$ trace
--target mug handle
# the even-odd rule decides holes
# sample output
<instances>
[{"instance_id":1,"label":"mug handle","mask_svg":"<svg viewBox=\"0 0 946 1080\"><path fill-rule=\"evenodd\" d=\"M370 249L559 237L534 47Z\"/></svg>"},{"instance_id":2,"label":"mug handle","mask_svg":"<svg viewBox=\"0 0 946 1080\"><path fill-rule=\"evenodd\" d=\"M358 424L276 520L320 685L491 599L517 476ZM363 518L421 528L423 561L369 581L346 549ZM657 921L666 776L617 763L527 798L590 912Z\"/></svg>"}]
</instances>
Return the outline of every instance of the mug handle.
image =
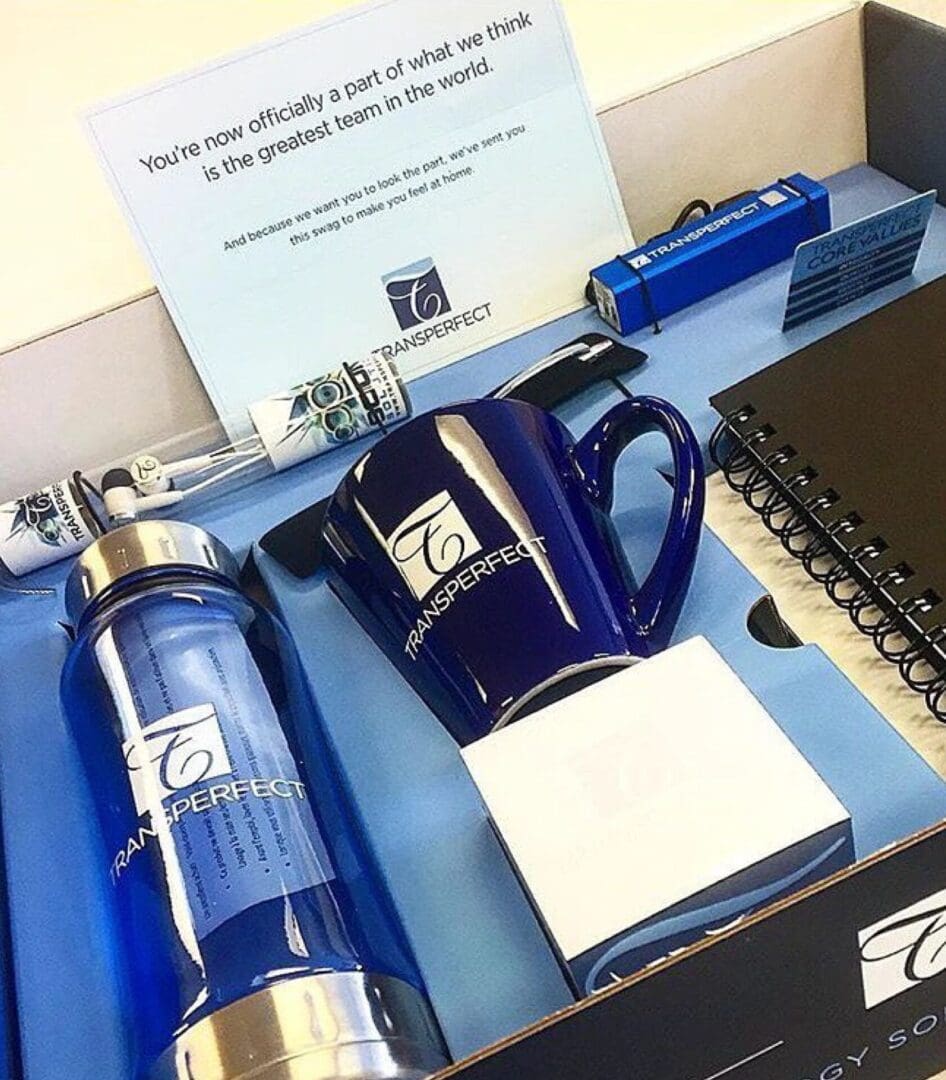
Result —
<instances>
[{"instance_id":1,"label":"mug handle","mask_svg":"<svg viewBox=\"0 0 946 1080\"><path fill-rule=\"evenodd\" d=\"M660 430L669 441L672 451L675 476L672 505L666 530L654 565L635 595L629 597L628 614L636 625L635 630L644 635L658 650L668 644L688 587L695 562L702 524L705 496L705 471L698 441L687 420L673 405L659 398L640 396L624 401L607 412L575 446L574 460L594 504L605 513L611 513L615 470L620 453L640 435Z\"/></svg>"}]
</instances>

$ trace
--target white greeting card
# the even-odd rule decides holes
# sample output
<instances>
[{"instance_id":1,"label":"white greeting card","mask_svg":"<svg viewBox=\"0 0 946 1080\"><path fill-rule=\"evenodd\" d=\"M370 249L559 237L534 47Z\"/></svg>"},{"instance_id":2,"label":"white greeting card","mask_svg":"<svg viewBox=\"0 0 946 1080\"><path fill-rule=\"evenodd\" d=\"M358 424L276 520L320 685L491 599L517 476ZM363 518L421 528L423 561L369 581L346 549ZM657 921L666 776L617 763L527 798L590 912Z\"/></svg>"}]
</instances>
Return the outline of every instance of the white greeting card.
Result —
<instances>
[{"instance_id":1,"label":"white greeting card","mask_svg":"<svg viewBox=\"0 0 946 1080\"><path fill-rule=\"evenodd\" d=\"M599 129L586 95L558 0L524 0L513 6L494 0L380 0L96 108L87 117L91 137L195 365L221 415L338 366L343 359L382 348L408 376L429 370L581 305L586 270L633 244Z\"/></svg>"}]
</instances>

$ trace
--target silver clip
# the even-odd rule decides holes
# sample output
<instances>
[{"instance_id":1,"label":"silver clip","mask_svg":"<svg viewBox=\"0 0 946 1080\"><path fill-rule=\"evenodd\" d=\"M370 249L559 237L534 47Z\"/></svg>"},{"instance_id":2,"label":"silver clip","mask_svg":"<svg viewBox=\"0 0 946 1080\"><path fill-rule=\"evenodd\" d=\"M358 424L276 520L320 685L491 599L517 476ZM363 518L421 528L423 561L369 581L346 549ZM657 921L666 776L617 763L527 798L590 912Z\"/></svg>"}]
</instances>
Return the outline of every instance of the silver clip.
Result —
<instances>
[{"instance_id":1,"label":"silver clip","mask_svg":"<svg viewBox=\"0 0 946 1080\"><path fill-rule=\"evenodd\" d=\"M577 357L584 363L591 363L599 356L608 351L614 346L614 341L606 338L592 345L582 342L578 342L561 348L534 363L505 383L490 396L497 399L508 397L511 393L534 376L564 360Z\"/></svg>"}]
</instances>

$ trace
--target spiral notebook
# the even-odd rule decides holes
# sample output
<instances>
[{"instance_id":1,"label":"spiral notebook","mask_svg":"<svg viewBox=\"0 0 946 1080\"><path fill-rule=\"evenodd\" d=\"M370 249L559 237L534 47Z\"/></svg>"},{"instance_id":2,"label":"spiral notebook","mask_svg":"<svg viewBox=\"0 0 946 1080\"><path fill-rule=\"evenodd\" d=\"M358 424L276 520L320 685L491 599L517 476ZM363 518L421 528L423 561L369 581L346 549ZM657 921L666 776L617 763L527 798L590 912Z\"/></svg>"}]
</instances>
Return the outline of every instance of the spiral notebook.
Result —
<instances>
[{"instance_id":1,"label":"spiral notebook","mask_svg":"<svg viewBox=\"0 0 946 1080\"><path fill-rule=\"evenodd\" d=\"M946 722L946 278L936 279L711 398L723 418L711 441L711 454L731 485L833 599L919 694L937 718Z\"/></svg>"}]
</instances>

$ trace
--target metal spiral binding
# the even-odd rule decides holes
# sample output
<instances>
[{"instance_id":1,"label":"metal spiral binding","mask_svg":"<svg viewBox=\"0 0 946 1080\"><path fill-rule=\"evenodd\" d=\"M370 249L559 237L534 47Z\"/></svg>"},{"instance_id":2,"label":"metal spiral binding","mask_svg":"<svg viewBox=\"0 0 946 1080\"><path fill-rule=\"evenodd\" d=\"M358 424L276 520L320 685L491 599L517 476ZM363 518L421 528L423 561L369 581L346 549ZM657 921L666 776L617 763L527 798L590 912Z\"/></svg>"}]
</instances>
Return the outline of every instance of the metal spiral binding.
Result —
<instances>
[{"instance_id":1,"label":"metal spiral binding","mask_svg":"<svg viewBox=\"0 0 946 1080\"><path fill-rule=\"evenodd\" d=\"M811 468L804 468L787 477L781 486L772 488L760 511L760 515L767 528L774 533L779 534L787 523L790 517L780 524L776 524L776 516L787 512L791 516L794 512L792 501L793 494L797 498L797 492L811 483L817 476Z\"/></svg>"},{"instance_id":2,"label":"metal spiral binding","mask_svg":"<svg viewBox=\"0 0 946 1080\"><path fill-rule=\"evenodd\" d=\"M921 621L943 601L932 589L902 598L898 593L915 574L907 563L888 564L890 551L882 536L875 536L849 544L865 526L862 517L852 510L826 521L827 512L837 509L842 497L830 487L817 490L818 471L808 464L794 467L798 455L791 446L774 442L778 434L771 425L759 422L754 408L748 404L724 416L710 439L709 454L728 482L814 580L819 582L835 605L847 612L855 628L872 639L879 653L897 667L904 683L925 697L927 707L940 722L946 722L946 622L926 629Z\"/></svg>"},{"instance_id":3,"label":"metal spiral binding","mask_svg":"<svg viewBox=\"0 0 946 1080\"><path fill-rule=\"evenodd\" d=\"M859 582L852 572L854 566L863 564L865 560L878 558L887 549L885 544L878 538L855 547L839 559L835 566L825 578L824 585L830 599L842 610L849 611L859 592ZM843 595L840 590L845 585L854 586L854 591L847 595Z\"/></svg>"},{"instance_id":4,"label":"metal spiral binding","mask_svg":"<svg viewBox=\"0 0 946 1080\"><path fill-rule=\"evenodd\" d=\"M913 572L903 563L886 568L865 581L848 610L849 617L856 628L867 636L872 636L885 618L885 612L877 603L878 593L890 586L899 586L905 583ZM872 621L865 617L864 612L873 609L878 613ZM901 604L891 610L903 614Z\"/></svg>"},{"instance_id":5,"label":"metal spiral binding","mask_svg":"<svg viewBox=\"0 0 946 1080\"><path fill-rule=\"evenodd\" d=\"M778 475L775 471L777 466L791 460L796 455L790 447L782 447L765 456L760 462L751 469L741 487L744 500L749 507L757 513L761 514L765 502L776 489L772 479L773 475ZM756 496L761 492L764 498L762 503L756 503Z\"/></svg>"},{"instance_id":6,"label":"metal spiral binding","mask_svg":"<svg viewBox=\"0 0 946 1080\"><path fill-rule=\"evenodd\" d=\"M888 662L899 664L913 647L913 643L903 636L900 625L900 615L911 615L915 613L928 613L936 604L935 595L928 592L905 600L899 609L888 611L875 627L871 635L877 650ZM891 646L890 641L899 637L903 643L898 647Z\"/></svg>"},{"instance_id":7,"label":"metal spiral binding","mask_svg":"<svg viewBox=\"0 0 946 1080\"><path fill-rule=\"evenodd\" d=\"M852 512L827 525L822 534L813 534L813 539L805 548L801 557L802 564L809 576L823 585L828 574L838 564L831 541L857 530L862 523L860 517ZM816 568L815 563L824 558L833 559L833 565L825 569Z\"/></svg>"},{"instance_id":8,"label":"metal spiral binding","mask_svg":"<svg viewBox=\"0 0 946 1080\"><path fill-rule=\"evenodd\" d=\"M803 559L807 545L807 540L799 548L792 542L798 537L803 537L810 532L810 522L818 511L830 509L838 500L837 494L829 490L814 495L796 507L792 515L784 522L777 535L784 549L796 559ZM812 471L812 479L817 479L817 474Z\"/></svg>"}]
</instances>

